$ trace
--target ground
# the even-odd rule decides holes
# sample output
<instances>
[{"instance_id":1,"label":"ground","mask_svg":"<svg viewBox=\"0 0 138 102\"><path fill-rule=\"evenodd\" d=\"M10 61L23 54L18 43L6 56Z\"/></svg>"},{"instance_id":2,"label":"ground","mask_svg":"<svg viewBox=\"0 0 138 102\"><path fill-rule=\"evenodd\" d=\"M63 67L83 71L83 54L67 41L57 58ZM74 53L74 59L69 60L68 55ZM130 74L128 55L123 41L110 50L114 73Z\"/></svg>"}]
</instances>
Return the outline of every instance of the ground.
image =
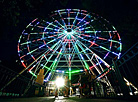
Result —
<instances>
[{"instance_id":1,"label":"ground","mask_svg":"<svg viewBox=\"0 0 138 102\"><path fill-rule=\"evenodd\" d=\"M62 96L60 96L56 98L52 97L38 97L24 98L2 98L4 99L0 98L0 102L48 102L46 101L51 102L137 102L137 100L129 100L115 99L94 99L86 98L72 97L66 98Z\"/></svg>"}]
</instances>

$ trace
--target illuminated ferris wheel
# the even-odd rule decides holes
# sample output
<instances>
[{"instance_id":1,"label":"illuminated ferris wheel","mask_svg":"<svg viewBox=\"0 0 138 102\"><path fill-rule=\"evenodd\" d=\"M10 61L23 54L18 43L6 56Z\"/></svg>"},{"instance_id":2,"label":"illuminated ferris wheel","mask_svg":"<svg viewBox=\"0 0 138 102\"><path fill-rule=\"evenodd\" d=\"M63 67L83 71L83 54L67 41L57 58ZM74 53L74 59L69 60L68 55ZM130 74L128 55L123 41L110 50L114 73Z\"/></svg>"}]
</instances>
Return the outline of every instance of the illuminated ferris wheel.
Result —
<instances>
[{"instance_id":1,"label":"illuminated ferris wheel","mask_svg":"<svg viewBox=\"0 0 138 102\"><path fill-rule=\"evenodd\" d=\"M50 80L55 73L63 73L68 74L81 73L87 70L88 71L93 75L100 76L101 77L105 75L111 70L111 66L110 66L112 59L117 58L119 59L121 52L122 45L120 36L115 27L110 24L107 20L94 13L89 13L85 10L73 9L64 9L60 10L57 10L51 13L51 14L48 21L47 20L35 19L28 25L22 33L19 39L18 44L18 53L21 60L22 65L35 77L36 77L40 69L44 69L44 71L45 81L46 81Z\"/></svg>"}]
</instances>

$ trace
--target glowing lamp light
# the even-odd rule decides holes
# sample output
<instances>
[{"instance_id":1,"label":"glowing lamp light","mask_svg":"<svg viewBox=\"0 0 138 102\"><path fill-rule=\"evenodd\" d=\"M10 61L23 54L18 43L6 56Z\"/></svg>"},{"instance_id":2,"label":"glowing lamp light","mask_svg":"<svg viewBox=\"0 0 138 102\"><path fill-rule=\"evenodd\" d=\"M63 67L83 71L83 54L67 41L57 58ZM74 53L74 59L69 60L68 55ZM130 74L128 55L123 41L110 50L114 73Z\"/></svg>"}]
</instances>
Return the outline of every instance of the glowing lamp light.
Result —
<instances>
[{"instance_id":1,"label":"glowing lamp light","mask_svg":"<svg viewBox=\"0 0 138 102\"><path fill-rule=\"evenodd\" d=\"M63 87L65 83L64 79L62 77L58 77L60 78L57 78L55 82L57 87Z\"/></svg>"},{"instance_id":2,"label":"glowing lamp light","mask_svg":"<svg viewBox=\"0 0 138 102\"><path fill-rule=\"evenodd\" d=\"M130 83L129 82L125 83L128 85L126 86L130 86Z\"/></svg>"}]
</instances>

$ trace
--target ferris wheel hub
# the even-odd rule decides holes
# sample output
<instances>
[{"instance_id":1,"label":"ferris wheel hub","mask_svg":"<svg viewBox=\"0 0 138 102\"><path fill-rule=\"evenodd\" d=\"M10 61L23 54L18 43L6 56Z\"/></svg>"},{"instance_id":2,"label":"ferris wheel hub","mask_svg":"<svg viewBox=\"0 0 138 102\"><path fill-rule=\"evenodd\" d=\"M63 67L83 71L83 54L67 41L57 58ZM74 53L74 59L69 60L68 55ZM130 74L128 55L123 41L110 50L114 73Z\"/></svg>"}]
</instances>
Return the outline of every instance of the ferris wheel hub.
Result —
<instances>
[{"instance_id":1,"label":"ferris wheel hub","mask_svg":"<svg viewBox=\"0 0 138 102\"><path fill-rule=\"evenodd\" d=\"M67 36L67 39L73 39L71 37L76 34L76 31L73 30L69 28L68 29L64 31L65 36Z\"/></svg>"},{"instance_id":2,"label":"ferris wheel hub","mask_svg":"<svg viewBox=\"0 0 138 102\"><path fill-rule=\"evenodd\" d=\"M67 31L68 33L72 32L72 29L68 28Z\"/></svg>"}]
</instances>

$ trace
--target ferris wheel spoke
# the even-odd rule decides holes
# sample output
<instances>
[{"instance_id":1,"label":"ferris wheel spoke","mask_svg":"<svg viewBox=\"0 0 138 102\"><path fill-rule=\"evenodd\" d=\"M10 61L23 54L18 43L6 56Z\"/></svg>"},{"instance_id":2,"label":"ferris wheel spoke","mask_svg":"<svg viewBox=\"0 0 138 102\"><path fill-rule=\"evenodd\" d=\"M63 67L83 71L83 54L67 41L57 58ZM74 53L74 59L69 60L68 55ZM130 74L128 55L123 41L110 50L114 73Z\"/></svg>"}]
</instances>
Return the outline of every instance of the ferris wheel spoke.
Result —
<instances>
[{"instance_id":1,"label":"ferris wheel spoke","mask_svg":"<svg viewBox=\"0 0 138 102\"><path fill-rule=\"evenodd\" d=\"M49 67L52 67L52 70L54 70L55 72L56 68L60 60L61 56L63 55L61 53L62 53L62 47L57 55L53 63L52 63L52 66ZM54 69L53 68L54 68ZM52 72L52 71L51 72Z\"/></svg>"},{"instance_id":2,"label":"ferris wheel spoke","mask_svg":"<svg viewBox=\"0 0 138 102\"><path fill-rule=\"evenodd\" d=\"M69 56L69 64L71 65L73 58L74 60L75 54L74 55L75 51L75 48L76 42L74 41L73 40L72 45L73 45L71 49L73 49L68 53L70 53ZM71 52L72 52L72 53L71 54Z\"/></svg>"},{"instance_id":3,"label":"ferris wheel spoke","mask_svg":"<svg viewBox=\"0 0 138 102\"><path fill-rule=\"evenodd\" d=\"M78 25L83 21L85 21L85 18L90 14L85 15L79 22L78 22L76 26Z\"/></svg>"},{"instance_id":4,"label":"ferris wheel spoke","mask_svg":"<svg viewBox=\"0 0 138 102\"><path fill-rule=\"evenodd\" d=\"M94 33L108 33L113 32L114 33L118 31L107 31L109 30L105 31L93 30L89 30L87 31L83 31L86 33L91 33L89 34Z\"/></svg>"},{"instance_id":5,"label":"ferris wheel spoke","mask_svg":"<svg viewBox=\"0 0 138 102\"><path fill-rule=\"evenodd\" d=\"M64 29L54 24L52 23L54 22L45 22L49 25L45 28L47 29L51 29L52 30L54 29L48 26L53 25L51 26L55 27L59 29L63 29L62 30Z\"/></svg>"},{"instance_id":6,"label":"ferris wheel spoke","mask_svg":"<svg viewBox=\"0 0 138 102\"><path fill-rule=\"evenodd\" d=\"M93 54L99 59L109 68L111 66L99 56L91 50L81 42L80 42L83 46Z\"/></svg>"},{"instance_id":7,"label":"ferris wheel spoke","mask_svg":"<svg viewBox=\"0 0 138 102\"><path fill-rule=\"evenodd\" d=\"M52 68L54 68L52 72L50 73L52 73L52 77L50 79L52 80L53 77L57 67L59 62L62 55L60 54L57 60L56 65L54 65L54 67Z\"/></svg>"},{"instance_id":8,"label":"ferris wheel spoke","mask_svg":"<svg viewBox=\"0 0 138 102\"><path fill-rule=\"evenodd\" d=\"M69 55L65 55L65 57L68 67L72 66L71 65L71 53L70 52L67 52L66 46L70 46L68 44L68 43L64 44L63 45L63 49L64 49L63 53L70 53ZM69 47L69 51L70 51L70 47Z\"/></svg>"},{"instance_id":9,"label":"ferris wheel spoke","mask_svg":"<svg viewBox=\"0 0 138 102\"><path fill-rule=\"evenodd\" d=\"M59 38L59 37L57 38L56 38L46 43L49 44L55 42L60 39ZM65 35L61 35L60 38L61 37Z\"/></svg>"},{"instance_id":10,"label":"ferris wheel spoke","mask_svg":"<svg viewBox=\"0 0 138 102\"><path fill-rule=\"evenodd\" d=\"M61 33L57 35L47 36L49 37L44 37L36 39L34 39L31 41L27 40L29 41L22 43L19 44L22 45L31 44L32 43L45 40L48 38L50 38L58 36L60 36L56 38L59 39L60 38L65 35L62 35L65 33ZM50 41L48 42L49 44L50 42ZM56 39L55 38L55 40L56 40ZM52 42L53 41L51 41L51 42Z\"/></svg>"},{"instance_id":11,"label":"ferris wheel spoke","mask_svg":"<svg viewBox=\"0 0 138 102\"><path fill-rule=\"evenodd\" d=\"M49 48L46 52L45 50L46 54L42 55L42 58L46 58L46 56L50 51L50 50ZM57 45L58 45L59 42L56 43L56 44L51 47L53 48ZM49 60L48 58L47 61ZM50 58L51 58L51 57L50 56Z\"/></svg>"},{"instance_id":12,"label":"ferris wheel spoke","mask_svg":"<svg viewBox=\"0 0 138 102\"><path fill-rule=\"evenodd\" d=\"M79 29L86 25L90 23L90 21L89 21L87 22L86 22L82 25L79 26L75 28L76 29L74 30Z\"/></svg>"},{"instance_id":13,"label":"ferris wheel spoke","mask_svg":"<svg viewBox=\"0 0 138 102\"><path fill-rule=\"evenodd\" d=\"M100 46L98 45L93 41L88 40L78 35L74 35L81 39L84 41L86 41L97 46ZM76 37L74 38L78 39Z\"/></svg>"},{"instance_id":14,"label":"ferris wheel spoke","mask_svg":"<svg viewBox=\"0 0 138 102\"><path fill-rule=\"evenodd\" d=\"M48 52L44 52L43 54L38 57L33 61L32 60L32 64L31 62L28 66L26 66L24 71L29 70L27 69L31 68L31 66L35 67L35 65L33 64L38 63L38 61L43 55L47 53ZM22 61L21 59L22 64L24 64ZM33 73L32 72L32 74L33 74Z\"/></svg>"},{"instance_id":15,"label":"ferris wheel spoke","mask_svg":"<svg viewBox=\"0 0 138 102\"><path fill-rule=\"evenodd\" d=\"M67 26L64 20L64 19L61 14L59 10L58 9L58 14L59 14L64 25L67 30Z\"/></svg>"},{"instance_id":16,"label":"ferris wheel spoke","mask_svg":"<svg viewBox=\"0 0 138 102\"><path fill-rule=\"evenodd\" d=\"M53 32L46 32L44 31L40 32L28 33L22 33L25 35L30 35L28 34L33 35L37 35L41 34L39 35L46 34L58 34L62 32L57 32L59 31L52 29L54 28L46 28L44 29L53 30Z\"/></svg>"},{"instance_id":17,"label":"ferris wheel spoke","mask_svg":"<svg viewBox=\"0 0 138 102\"><path fill-rule=\"evenodd\" d=\"M51 47L52 48L49 47L47 48L51 48L50 49L55 51L55 49L52 49L56 46L54 45L58 45L56 44L61 45L62 45L62 43L66 36L64 36L64 37ZM57 43L61 43L59 44Z\"/></svg>"},{"instance_id":18,"label":"ferris wheel spoke","mask_svg":"<svg viewBox=\"0 0 138 102\"><path fill-rule=\"evenodd\" d=\"M87 26L87 27L80 28L80 32L89 31L89 29L95 29L91 26Z\"/></svg>"},{"instance_id":19,"label":"ferris wheel spoke","mask_svg":"<svg viewBox=\"0 0 138 102\"><path fill-rule=\"evenodd\" d=\"M79 11L78 11L74 20L72 25L71 26L71 30L74 24L75 25L77 19L79 14Z\"/></svg>"},{"instance_id":20,"label":"ferris wheel spoke","mask_svg":"<svg viewBox=\"0 0 138 102\"><path fill-rule=\"evenodd\" d=\"M103 67L102 67L100 62L96 56L95 55L96 61L97 59L98 64L100 67L103 73L104 70Z\"/></svg>"},{"instance_id":21,"label":"ferris wheel spoke","mask_svg":"<svg viewBox=\"0 0 138 102\"><path fill-rule=\"evenodd\" d=\"M90 40L90 38L83 37L79 35L78 36L76 33L75 38L76 36L84 41L86 41L90 43L94 42L95 38L93 36ZM86 36L88 36L87 34ZM88 41L88 39L89 39L89 40ZM92 40L94 41L91 41Z\"/></svg>"},{"instance_id":22,"label":"ferris wheel spoke","mask_svg":"<svg viewBox=\"0 0 138 102\"><path fill-rule=\"evenodd\" d=\"M48 38L46 38L45 36L45 38L35 39L34 39L31 41L27 40L29 41L22 43L20 43L21 47L23 45L30 44L36 42L42 41Z\"/></svg>"},{"instance_id":23,"label":"ferris wheel spoke","mask_svg":"<svg viewBox=\"0 0 138 102\"><path fill-rule=\"evenodd\" d=\"M55 22L62 27L61 30L62 28L65 29L65 27L59 22L58 21L58 20L53 21Z\"/></svg>"},{"instance_id":24,"label":"ferris wheel spoke","mask_svg":"<svg viewBox=\"0 0 138 102\"><path fill-rule=\"evenodd\" d=\"M83 56L79 50L78 46L77 45L76 43L76 47L78 54L79 52L80 60L82 60L84 64L86 69L89 70L89 66L85 60Z\"/></svg>"},{"instance_id":25,"label":"ferris wheel spoke","mask_svg":"<svg viewBox=\"0 0 138 102\"><path fill-rule=\"evenodd\" d=\"M79 36L77 36L83 40L88 42L92 44L89 46L89 48L93 46L94 45L95 45L100 48L115 55L120 56L121 53L112 52L110 49L110 47L108 48L102 46L97 44L96 43L89 40L82 38L84 37ZM93 47L93 49L94 49L94 48Z\"/></svg>"},{"instance_id":26,"label":"ferris wheel spoke","mask_svg":"<svg viewBox=\"0 0 138 102\"><path fill-rule=\"evenodd\" d=\"M63 33L56 30L50 29L54 31L46 31L48 32L44 31L39 33L40 34L44 34L42 35L47 34L48 36L48 33L50 37L51 34L63 34ZM45 28L45 30L46 30L46 29Z\"/></svg>"},{"instance_id":27,"label":"ferris wheel spoke","mask_svg":"<svg viewBox=\"0 0 138 102\"><path fill-rule=\"evenodd\" d=\"M71 58L72 58L72 54L75 52L73 50L74 48L73 48L73 45L72 48L69 47L69 52L67 52L68 53L70 54L66 57L66 59L68 63L69 68L71 66ZM66 53L66 52L65 53Z\"/></svg>"},{"instance_id":28,"label":"ferris wheel spoke","mask_svg":"<svg viewBox=\"0 0 138 102\"><path fill-rule=\"evenodd\" d=\"M93 36L82 33L81 35L80 33L81 36L90 38L94 39L96 37L94 36Z\"/></svg>"},{"instance_id":29,"label":"ferris wheel spoke","mask_svg":"<svg viewBox=\"0 0 138 102\"><path fill-rule=\"evenodd\" d=\"M92 64L100 75L101 73L101 72L98 68L97 66L94 66L95 64L90 58L88 54L87 54L85 50L86 50L86 49L82 47L82 45L78 43L79 46L82 50L88 59ZM91 69L90 66L89 69ZM77 42L79 42L78 40Z\"/></svg>"},{"instance_id":30,"label":"ferris wheel spoke","mask_svg":"<svg viewBox=\"0 0 138 102\"><path fill-rule=\"evenodd\" d=\"M81 56L81 51L80 53L79 49L75 43L74 47L75 45L75 51L79 54L77 54L81 62L84 69L84 70L88 69L88 65L85 61L82 55Z\"/></svg>"},{"instance_id":31,"label":"ferris wheel spoke","mask_svg":"<svg viewBox=\"0 0 138 102\"><path fill-rule=\"evenodd\" d=\"M82 61L79 54L81 53L78 48L77 46L77 42L76 41L72 41L75 43L73 45L74 49L74 53L77 52L77 54L81 62L82 62ZM72 55L75 56L75 54ZM85 68L85 67L84 66L84 68Z\"/></svg>"},{"instance_id":32,"label":"ferris wheel spoke","mask_svg":"<svg viewBox=\"0 0 138 102\"><path fill-rule=\"evenodd\" d=\"M53 66L48 67L50 68L46 67L48 63L53 56L56 52L56 50L62 45L58 44L55 49L46 61L44 65L43 64L43 68L49 69ZM58 57L59 55L61 53L58 53ZM55 60L56 60L56 59L55 58ZM54 61L54 63L55 63L55 62Z\"/></svg>"},{"instance_id":33,"label":"ferris wheel spoke","mask_svg":"<svg viewBox=\"0 0 138 102\"><path fill-rule=\"evenodd\" d=\"M59 39L63 39L61 38L65 36L64 33L59 33L61 34L49 36L48 38L54 38L52 37L56 38L48 42L49 43L50 43ZM57 38L54 37L58 36L57 37Z\"/></svg>"},{"instance_id":34,"label":"ferris wheel spoke","mask_svg":"<svg viewBox=\"0 0 138 102\"><path fill-rule=\"evenodd\" d=\"M52 75L54 71L55 72L56 69L55 69L58 63L59 63L59 58L61 57L58 57L62 54L60 54L62 50L62 48L61 48L58 54L53 62L49 68L50 69L52 70L49 70ZM46 72L44 76L46 76L47 73ZM49 60L50 60L50 59L49 58Z\"/></svg>"},{"instance_id":35,"label":"ferris wheel spoke","mask_svg":"<svg viewBox=\"0 0 138 102\"><path fill-rule=\"evenodd\" d=\"M30 72L32 70L35 68L35 72L33 73L32 71L31 73L35 74L37 70L39 70L40 68L39 66L40 66L40 63L44 58L47 60L46 56L51 51L48 49L47 51L45 51L45 53L43 53L42 55L40 55L41 57L40 60L38 59L38 60L35 60L37 63L33 65L33 67L29 69ZM35 68L36 67L36 68Z\"/></svg>"},{"instance_id":36,"label":"ferris wheel spoke","mask_svg":"<svg viewBox=\"0 0 138 102\"><path fill-rule=\"evenodd\" d=\"M37 73L36 72L41 68L39 67L41 62L44 57L42 56L39 62L38 60L37 63L33 65L33 67L29 69L29 72L34 76L36 76ZM32 72L33 68L35 70L36 71Z\"/></svg>"},{"instance_id":37,"label":"ferris wheel spoke","mask_svg":"<svg viewBox=\"0 0 138 102\"><path fill-rule=\"evenodd\" d=\"M30 51L22 56L23 58L24 55L28 55L33 53L38 50L47 45L45 44L44 44L39 47L35 49Z\"/></svg>"},{"instance_id":38,"label":"ferris wheel spoke","mask_svg":"<svg viewBox=\"0 0 138 102\"><path fill-rule=\"evenodd\" d=\"M70 53L70 66L72 62L75 56L74 52L75 54L75 50L74 48L71 55Z\"/></svg>"},{"instance_id":39,"label":"ferris wheel spoke","mask_svg":"<svg viewBox=\"0 0 138 102\"><path fill-rule=\"evenodd\" d=\"M70 28L70 9L66 9L68 10L68 25Z\"/></svg>"},{"instance_id":40,"label":"ferris wheel spoke","mask_svg":"<svg viewBox=\"0 0 138 102\"><path fill-rule=\"evenodd\" d=\"M61 29L65 29L65 26L63 25L56 19L52 16L51 18L55 21L53 22L55 22L62 27L61 28Z\"/></svg>"},{"instance_id":41,"label":"ferris wheel spoke","mask_svg":"<svg viewBox=\"0 0 138 102\"><path fill-rule=\"evenodd\" d=\"M59 47L54 48L56 47L54 46L61 46L63 41L66 36L64 36L64 37L51 47L52 48L48 47L54 51L56 51Z\"/></svg>"}]
</instances>

